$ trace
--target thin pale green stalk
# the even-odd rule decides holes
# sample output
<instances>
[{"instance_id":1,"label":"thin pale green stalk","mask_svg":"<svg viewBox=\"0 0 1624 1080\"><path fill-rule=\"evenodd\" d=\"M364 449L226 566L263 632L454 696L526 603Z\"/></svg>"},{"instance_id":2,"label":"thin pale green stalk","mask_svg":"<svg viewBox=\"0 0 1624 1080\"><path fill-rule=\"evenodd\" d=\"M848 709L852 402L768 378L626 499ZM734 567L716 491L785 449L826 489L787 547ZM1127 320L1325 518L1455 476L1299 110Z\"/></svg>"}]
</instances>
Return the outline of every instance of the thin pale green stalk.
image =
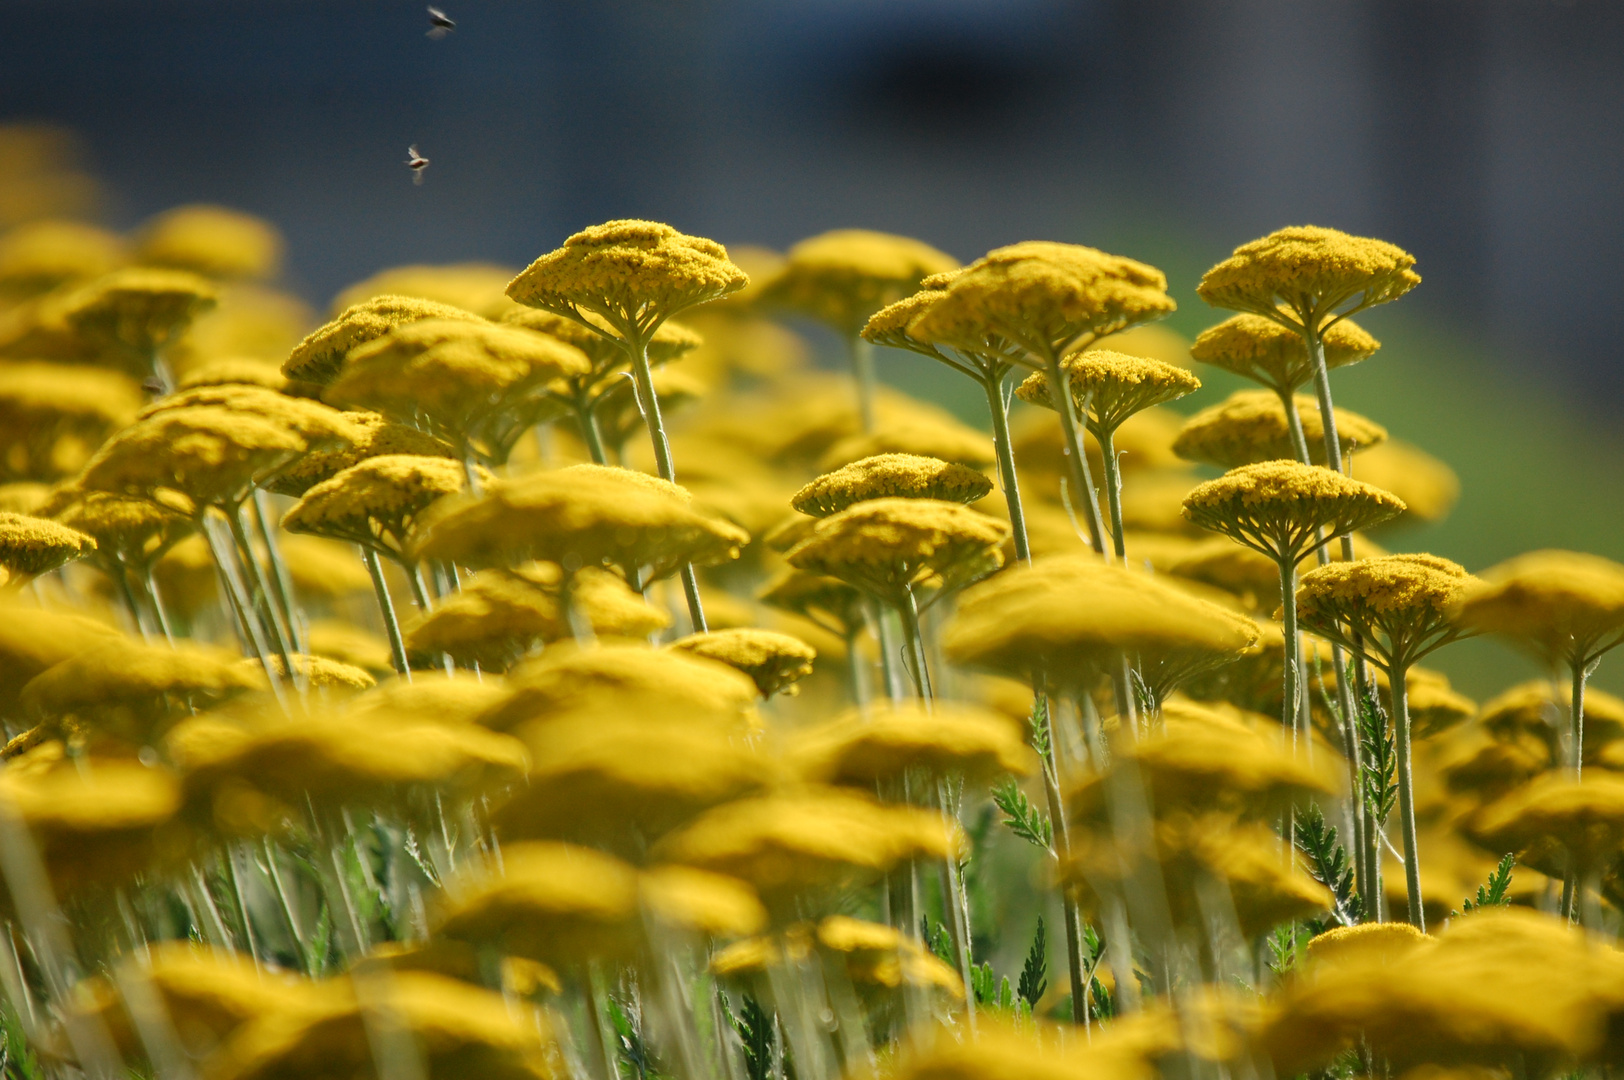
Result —
<instances>
[{"instance_id":1,"label":"thin pale green stalk","mask_svg":"<svg viewBox=\"0 0 1624 1080\"><path fill-rule=\"evenodd\" d=\"M993 431L993 438L1000 479L1012 527L1012 540L1017 560L1023 563L1030 563L1032 558L1022 498L1019 488L1017 471L1008 421L1008 405L1004 395L1004 379L1001 371L996 377L988 376L981 381L987 398Z\"/></svg>"},{"instance_id":2,"label":"thin pale green stalk","mask_svg":"<svg viewBox=\"0 0 1624 1080\"><path fill-rule=\"evenodd\" d=\"M596 414L596 400L590 401L583 395L574 402L577 422L586 447L593 462L602 465L608 461L599 421Z\"/></svg>"},{"instance_id":3,"label":"thin pale green stalk","mask_svg":"<svg viewBox=\"0 0 1624 1080\"><path fill-rule=\"evenodd\" d=\"M1052 403L1060 418L1072 483L1082 501L1090 542L1098 554L1106 555L1103 539L1103 524L1100 517L1096 488L1093 482L1077 413L1070 390L1070 376L1061 363L1058 351L1045 358Z\"/></svg>"},{"instance_id":4,"label":"thin pale green stalk","mask_svg":"<svg viewBox=\"0 0 1624 1080\"><path fill-rule=\"evenodd\" d=\"M864 433L871 433L876 429L877 421L876 409L877 383L873 345L858 334L847 338L849 356L858 400L860 423Z\"/></svg>"},{"instance_id":5,"label":"thin pale green stalk","mask_svg":"<svg viewBox=\"0 0 1624 1080\"><path fill-rule=\"evenodd\" d=\"M396 669L410 681L412 676L403 638L378 554L374 549L362 547L361 552L363 561L370 575L390 644L393 663Z\"/></svg>"},{"instance_id":6,"label":"thin pale green stalk","mask_svg":"<svg viewBox=\"0 0 1624 1080\"><path fill-rule=\"evenodd\" d=\"M1582 773L1583 757L1583 726L1586 688L1589 671L1583 657L1575 657L1570 662L1570 721L1569 728L1571 763L1574 781L1579 782ZM1571 862L1565 873L1560 912L1565 919L1571 920L1575 917L1579 888L1577 869Z\"/></svg>"},{"instance_id":7,"label":"thin pale green stalk","mask_svg":"<svg viewBox=\"0 0 1624 1080\"><path fill-rule=\"evenodd\" d=\"M271 599L269 590L243 523L243 508L239 507L233 512L226 513L225 517L237 547L238 557L246 574L252 600L263 601L263 610L270 615L265 624L270 633L271 643L283 661L283 669L302 695L305 689L305 680L301 678L293 662L288 628L283 623L281 613ZM259 605L251 605L257 610Z\"/></svg>"},{"instance_id":8,"label":"thin pale green stalk","mask_svg":"<svg viewBox=\"0 0 1624 1080\"><path fill-rule=\"evenodd\" d=\"M292 578L281 551L276 529L272 525L273 514L270 509L268 492L257 488L253 497L254 512L257 529L266 549L275 601L288 627L291 647L298 653L309 653L305 615L298 602Z\"/></svg>"},{"instance_id":9,"label":"thin pale green stalk","mask_svg":"<svg viewBox=\"0 0 1624 1080\"><path fill-rule=\"evenodd\" d=\"M1408 921L1418 929L1425 931L1425 919L1422 905L1411 758L1411 735L1407 701L1407 663L1395 656L1389 670L1390 699L1398 762L1398 796L1404 847Z\"/></svg>"},{"instance_id":10,"label":"thin pale green stalk","mask_svg":"<svg viewBox=\"0 0 1624 1080\"><path fill-rule=\"evenodd\" d=\"M1114 448L1114 431L1100 428L1095 432L1102 449L1107 499L1110 516L1113 545L1117 559L1126 566L1125 544L1121 493L1121 475Z\"/></svg>"},{"instance_id":11,"label":"thin pale green stalk","mask_svg":"<svg viewBox=\"0 0 1624 1080\"><path fill-rule=\"evenodd\" d=\"M214 521L205 514L199 525L212 554L231 607L235 615L242 640L260 662L279 705L286 711L287 707L281 675L271 661L263 630L251 606L237 563L234 545L228 536L222 536Z\"/></svg>"},{"instance_id":12,"label":"thin pale green stalk","mask_svg":"<svg viewBox=\"0 0 1624 1080\"><path fill-rule=\"evenodd\" d=\"M167 642L173 645L174 635L154 574L152 566L148 565L144 569L141 579L154 616Z\"/></svg>"}]
</instances>

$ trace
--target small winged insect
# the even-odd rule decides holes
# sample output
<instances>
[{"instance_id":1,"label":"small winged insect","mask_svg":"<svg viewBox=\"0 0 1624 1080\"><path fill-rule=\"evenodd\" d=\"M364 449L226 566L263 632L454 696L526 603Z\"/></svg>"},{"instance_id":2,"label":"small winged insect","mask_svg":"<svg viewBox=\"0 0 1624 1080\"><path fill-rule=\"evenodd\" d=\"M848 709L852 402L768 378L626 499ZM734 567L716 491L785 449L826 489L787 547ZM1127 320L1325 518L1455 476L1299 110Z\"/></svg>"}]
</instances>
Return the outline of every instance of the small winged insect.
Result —
<instances>
[{"instance_id":1,"label":"small winged insect","mask_svg":"<svg viewBox=\"0 0 1624 1080\"><path fill-rule=\"evenodd\" d=\"M427 31L426 36L434 40L443 39L455 30L456 23L437 7L429 6L427 10L432 27Z\"/></svg>"},{"instance_id":2,"label":"small winged insect","mask_svg":"<svg viewBox=\"0 0 1624 1080\"><path fill-rule=\"evenodd\" d=\"M414 184L421 185L423 181L426 168L430 165L430 160L419 153L417 146L414 144L408 147L408 157L405 163L412 171Z\"/></svg>"}]
</instances>

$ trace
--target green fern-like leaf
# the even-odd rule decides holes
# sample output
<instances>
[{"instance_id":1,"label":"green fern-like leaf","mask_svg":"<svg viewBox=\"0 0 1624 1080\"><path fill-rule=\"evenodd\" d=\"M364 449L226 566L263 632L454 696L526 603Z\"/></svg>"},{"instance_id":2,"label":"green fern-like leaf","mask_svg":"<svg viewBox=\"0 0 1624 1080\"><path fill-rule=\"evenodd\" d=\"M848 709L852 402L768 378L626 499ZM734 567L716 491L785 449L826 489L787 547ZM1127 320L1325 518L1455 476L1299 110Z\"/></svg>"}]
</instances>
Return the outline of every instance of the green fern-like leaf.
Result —
<instances>
[{"instance_id":1,"label":"green fern-like leaf","mask_svg":"<svg viewBox=\"0 0 1624 1080\"><path fill-rule=\"evenodd\" d=\"M1053 841L1053 826L1048 816L1034 806L1012 777L1006 779L992 789L993 802L1005 815L1004 823L1013 833L1037 847L1050 851Z\"/></svg>"},{"instance_id":2,"label":"green fern-like leaf","mask_svg":"<svg viewBox=\"0 0 1624 1080\"><path fill-rule=\"evenodd\" d=\"M1469 913L1486 907L1503 906L1509 904L1508 893L1516 860L1515 854L1509 853L1502 857L1495 870L1491 872L1486 883L1478 887L1474 898L1465 898L1461 911L1451 911L1450 917L1457 917L1463 913Z\"/></svg>"},{"instance_id":3,"label":"green fern-like leaf","mask_svg":"<svg viewBox=\"0 0 1624 1080\"><path fill-rule=\"evenodd\" d=\"M1047 947L1045 926L1041 914L1038 918L1035 934L1020 975L1017 990L1019 997L1034 1009L1047 989Z\"/></svg>"},{"instance_id":4,"label":"green fern-like leaf","mask_svg":"<svg viewBox=\"0 0 1624 1080\"><path fill-rule=\"evenodd\" d=\"M1311 804L1298 810L1296 814L1296 844L1305 859L1310 875L1333 893L1333 915L1341 925L1352 925L1356 922L1355 877L1344 847L1338 840L1337 830L1326 821L1319 807Z\"/></svg>"},{"instance_id":5,"label":"green fern-like leaf","mask_svg":"<svg viewBox=\"0 0 1624 1080\"><path fill-rule=\"evenodd\" d=\"M1368 812L1373 816L1378 827L1384 826L1395 805L1398 791L1396 746L1386 714L1374 697L1366 694L1360 703L1358 724L1361 747L1363 792Z\"/></svg>"}]
</instances>

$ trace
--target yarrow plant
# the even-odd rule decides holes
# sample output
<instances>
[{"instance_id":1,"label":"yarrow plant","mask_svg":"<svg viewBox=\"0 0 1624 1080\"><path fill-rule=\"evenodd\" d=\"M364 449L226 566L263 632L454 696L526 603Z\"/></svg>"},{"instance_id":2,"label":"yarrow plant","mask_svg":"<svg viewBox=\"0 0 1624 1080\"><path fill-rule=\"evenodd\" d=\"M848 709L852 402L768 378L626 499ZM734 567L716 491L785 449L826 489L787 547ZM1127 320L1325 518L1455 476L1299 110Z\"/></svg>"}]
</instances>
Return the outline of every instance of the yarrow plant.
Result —
<instances>
[{"instance_id":1,"label":"yarrow plant","mask_svg":"<svg viewBox=\"0 0 1624 1080\"><path fill-rule=\"evenodd\" d=\"M270 223L216 206L163 213L125 237L82 223L37 220L0 235L0 949L0 1069L8 1076L238 1080L323 1076L411 1080L777 1080L1255 1076L1595 1076L1622 1065L1623 970L1613 947L1624 886L1624 705L1587 683L1624 634L1624 567L1575 552L1532 552L1474 577L1447 558L1383 550L1389 521L1446 514L1457 488L1446 466L1331 403L1327 373L1372 357L1379 343L1347 318L1417 284L1411 256L1381 241L1298 227L1240 246L1197 290L1234 315L1188 344L1149 324L1174 310L1161 270L1096 248L1034 240L999 248L965 264L919 240L859 230L827 232L776 256L629 219L583 229L521 271L483 264L391 267L340 292L321 323L274 285L283 244ZM1479 631L1517 641L1563 679L1516 686L1481 708L1420 661ZM882 347L930 359L980 386L985 429L883 385L873 360ZM49 146L0 132L0 211L9 168L54 169ZM806 319L838 334L851 371L815 370ZM1211 402L1185 357L1260 384ZM1403 861L1404 900L1384 919L1382 857Z\"/></svg>"}]
</instances>

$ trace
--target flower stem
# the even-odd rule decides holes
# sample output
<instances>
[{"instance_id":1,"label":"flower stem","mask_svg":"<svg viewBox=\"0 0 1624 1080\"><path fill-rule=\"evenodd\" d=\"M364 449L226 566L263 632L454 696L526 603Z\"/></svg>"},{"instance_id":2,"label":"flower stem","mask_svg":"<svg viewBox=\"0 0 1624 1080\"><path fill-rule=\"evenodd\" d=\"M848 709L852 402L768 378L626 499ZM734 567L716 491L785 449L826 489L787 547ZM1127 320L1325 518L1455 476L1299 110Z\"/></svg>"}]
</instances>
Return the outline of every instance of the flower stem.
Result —
<instances>
[{"instance_id":1,"label":"flower stem","mask_svg":"<svg viewBox=\"0 0 1624 1080\"><path fill-rule=\"evenodd\" d=\"M155 578L151 563L144 568L141 580L158 625L166 640L173 645L174 635Z\"/></svg>"},{"instance_id":2,"label":"flower stem","mask_svg":"<svg viewBox=\"0 0 1624 1080\"><path fill-rule=\"evenodd\" d=\"M596 402L587 400L583 394L575 403L577 422L585 444L593 463L601 465L607 464L608 460L600 424L595 411Z\"/></svg>"},{"instance_id":3,"label":"flower stem","mask_svg":"<svg viewBox=\"0 0 1624 1080\"><path fill-rule=\"evenodd\" d=\"M270 581L275 594L274 598L289 629L291 647L298 653L308 653L304 613L298 603L290 573L280 548L269 507L269 494L258 488L253 495L254 512L257 529L265 545L270 569Z\"/></svg>"},{"instance_id":4,"label":"flower stem","mask_svg":"<svg viewBox=\"0 0 1624 1080\"><path fill-rule=\"evenodd\" d=\"M222 580L244 644L260 662L279 704L285 711L287 707L282 685L282 677L270 660L270 655L260 623L250 604L238 565L235 547L229 536L222 536L216 522L205 513L198 525L209 547Z\"/></svg>"},{"instance_id":5,"label":"flower stem","mask_svg":"<svg viewBox=\"0 0 1624 1080\"><path fill-rule=\"evenodd\" d=\"M412 678L403 638L377 552L364 546L361 550L363 561L370 575L390 644L394 666L409 682Z\"/></svg>"},{"instance_id":6,"label":"flower stem","mask_svg":"<svg viewBox=\"0 0 1624 1080\"><path fill-rule=\"evenodd\" d=\"M1407 664L1395 656L1389 670L1391 712L1397 750L1399 808L1404 846L1406 885L1409 922L1424 933L1426 928L1422 903L1414 803L1411 756L1411 735L1407 701Z\"/></svg>"},{"instance_id":7,"label":"flower stem","mask_svg":"<svg viewBox=\"0 0 1624 1080\"><path fill-rule=\"evenodd\" d=\"M262 573L243 522L244 508L240 507L225 515L254 598L263 601L264 610L270 616L265 621L271 637L271 642L282 660L286 676L302 693L304 688L292 662L292 650L289 645L287 628L282 624L281 615L272 602Z\"/></svg>"},{"instance_id":8,"label":"flower stem","mask_svg":"<svg viewBox=\"0 0 1624 1080\"><path fill-rule=\"evenodd\" d=\"M864 433L872 433L876 426L876 413L877 379L874 360L874 346L859 335L852 335L848 340L848 351L857 394L861 428Z\"/></svg>"},{"instance_id":9,"label":"flower stem","mask_svg":"<svg viewBox=\"0 0 1624 1080\"><path fill-rule=\"evenodd\" d=\"M664 428L657 395L653 386L649 360L647 334L626 338L625 345L631 357L637 401L651 439L660 478L675 484L676 474L668 439ZM694 633L706 632L708 628L699 591L697 577L691 562L683 565L680 575Z\"/></svg>"},{"instance_id":10,"label":"flower stem","mask_svg":"<svg viewBox=\"0 0 1624 1080\"><path fill-rule=\"evenodd\" d=\"M1291 731L1294 748L1298 735L1299 698L1301 693L1298 665L1298 624L1295 591L1295 562L1286 558L1277 560L1282 600L1283 642L1283 683L1282 726Z\"/></svg>"},{"instance_id":11,"label":"flower stem","mask_svg":"<svg viewBox=\"0 0 1624 1080\"><path fill-rule=\"evenodd\" d=\"M1588 670L1583 657L1574 657L1570 664L1571 678L1570 695L1570 733L1573 776L1575 783L1579 782L1582 774L1584 705ZM1564 878L1561 908L1563 918L1570 921L1574 918L1578 891L1577 868L1570 859Z\"/></svg>"},{"instance_id":12,"label":"flower stem","mask_svg":"<svg viewBox=\"0 0 1624 1080\"><path fill-rule=\"evenodd\" d=\"M1004 375L1001 371L995 376L990 375L981 382L987 397L993 430L993 437L1000 478L1011 522L1013 543L1017 560L1023 563L1030 563L1032 558L1009 426L1007 404L1003 394Z\"/></svg>"},{"instance_id":13,"label":"flower stem","mask_svg":"<svg viewBox=\"0 0 1624 1080\"><path fill-rule=\"evenodd\" d=\"M1097 553L1106 555L1102 536L1103 530L1097 499L1097 494L1086 455L1085 447L1070 390L1070 376L1061 363L1058 351L1053 351L1045 359L1053 406L1060 418L1072 482L1082 503L1091 543Z\"/></svg>"},{"instance_id":14,"label":"flower stem","mask_svg":"<svg viewBox=\"0 0 1624 1080\"><path fill-rule=\"evenodd\" d=\"M1121 498L1121 477L1114 449L1114 431L1102 428L1095 432L1102 448L1104 474L1114 550L1119 561L1126 565L1125 542Z\"/></svg>"}]
</instances>

